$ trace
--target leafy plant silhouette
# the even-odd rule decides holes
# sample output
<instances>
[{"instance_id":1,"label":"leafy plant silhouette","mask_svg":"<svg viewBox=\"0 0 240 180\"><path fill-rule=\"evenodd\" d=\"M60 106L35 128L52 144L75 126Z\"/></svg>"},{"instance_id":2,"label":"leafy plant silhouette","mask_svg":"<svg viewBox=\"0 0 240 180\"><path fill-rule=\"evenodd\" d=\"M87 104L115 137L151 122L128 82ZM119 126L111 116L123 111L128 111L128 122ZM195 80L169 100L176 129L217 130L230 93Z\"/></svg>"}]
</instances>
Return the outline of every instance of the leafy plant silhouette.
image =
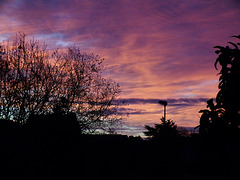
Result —
<instances>
[{"instance_id":1,"label":"leafy plant silhouette","mask_svg":"<svg viewBox=\"0 0 240 180\"><path fill-rule=\"evenodd\" d=\"M207 106L205 106L209 109L204 109L199 111L199 113L202 113L200 120L200 128L198 125L199 129L200 134L204 135L208 135L209 133L214 131L218 129L222 129L225 127L223 119L223 114L224 110L222 108L218 108L217 105L214 104L213 99L214 98L212 98L207 101Z\"/></svg>"},{"instance_id":2,"label":"leafy plant silhouette","mask_svg":"<svg viewBox=\"0 0 240 180\"><path fill-rule=\"evenodd\" d=\"M219 55L215 62L215 67L217 70L217 64L221 64L221 69L219 73L220 75L219 80L219 84L218 88L220 89L216 97L217 106L220 108L224 108L225 111L224 114L228 124L232 127L237 127L239 124L240 99L240 88L239 84L240 78L240 52L239 47L240 43L227 42L230 44L234 47L233 49L228 46L224 47L220 46L213 47L219 49L214 52ZM232 36L240 39L240 35L238 36Z\"/></svg>"},{"instance_id":3,"label":"leafy plant silhouette","mask_svg":"<svg viewBox=\"0 0 240 180\"><path fill-rule=\"evenodd\" d=\"M218 64L221 68L218 74L220 75L219 80L219 86L218 84L219 91L216 97L216 105L214 105L213 99L209 99L207 107L210 109L205 109L198 112L203 113L200 120L200 132L205 133L214 128L214 130L223 128L223 126L226 128L237 128L240 124L240 84L239 86L240 78L240 48L239 50L240 43L227 42L234 48L219 46L215 46L216 50L215 52L218 56L214 64L216 70L218 70ZM240 35L238 36L231 36L240 39Z\"/></svg>"}]
</instances>

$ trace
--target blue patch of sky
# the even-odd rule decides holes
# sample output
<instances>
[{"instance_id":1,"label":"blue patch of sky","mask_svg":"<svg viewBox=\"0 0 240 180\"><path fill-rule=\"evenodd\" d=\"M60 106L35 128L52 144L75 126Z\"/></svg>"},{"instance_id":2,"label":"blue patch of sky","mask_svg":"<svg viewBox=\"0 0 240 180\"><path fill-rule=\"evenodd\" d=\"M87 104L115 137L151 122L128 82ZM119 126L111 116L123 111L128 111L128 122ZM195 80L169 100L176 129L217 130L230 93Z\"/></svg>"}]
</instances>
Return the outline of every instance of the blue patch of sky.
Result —
<instances>
[{"instance_id":1,"label":"blue patch of sky","mask_svg":"<svg viewBox=\"0 0 240 180\"><path fill-rule=\"evenodd\" d=\"M60 33L52 33L50 34L38 34L34 36L37 40L43 41L47 43L46 44L50 45L50 49L55 49L55 48L60 46L61 47L67 47L71 45L72 44L74 43L65 40L65 38L64 34Z\"/></svg>"},{"instance_id":2,"label":"blue patch of sky","mask_svg":"<svg viewBox=\"0 0 240 180\"><path fill-rule=\"evenodd\" d=\"M9 40L11 36L11 34L1 34L0 38L0 42Z\"/></svg>"}]
</instances>

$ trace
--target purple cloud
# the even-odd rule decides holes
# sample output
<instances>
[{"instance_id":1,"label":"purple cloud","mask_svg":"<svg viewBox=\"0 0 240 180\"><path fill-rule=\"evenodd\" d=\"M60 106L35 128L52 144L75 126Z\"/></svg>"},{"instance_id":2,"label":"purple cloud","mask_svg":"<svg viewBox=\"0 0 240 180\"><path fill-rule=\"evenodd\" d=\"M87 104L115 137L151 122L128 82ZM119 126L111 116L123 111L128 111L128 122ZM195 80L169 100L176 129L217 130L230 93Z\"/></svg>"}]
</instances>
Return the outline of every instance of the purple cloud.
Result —
<instances>
[{"instance_id":1,"label":"purple cloud","mask_svg":"<svg viewBox=\"0 0 240 180\"><path fill-rule=\"evenodd\" d=\"M182 98L178 99L165 99L163 100L168 102L168 106L189 106L194 105L198 103L205 102L207 102L208 98ZM130 99L125 99L124 101L129 104L159 104L159 99L146 99L132 98L128 98Z\"/></svg>"}]
</instances>

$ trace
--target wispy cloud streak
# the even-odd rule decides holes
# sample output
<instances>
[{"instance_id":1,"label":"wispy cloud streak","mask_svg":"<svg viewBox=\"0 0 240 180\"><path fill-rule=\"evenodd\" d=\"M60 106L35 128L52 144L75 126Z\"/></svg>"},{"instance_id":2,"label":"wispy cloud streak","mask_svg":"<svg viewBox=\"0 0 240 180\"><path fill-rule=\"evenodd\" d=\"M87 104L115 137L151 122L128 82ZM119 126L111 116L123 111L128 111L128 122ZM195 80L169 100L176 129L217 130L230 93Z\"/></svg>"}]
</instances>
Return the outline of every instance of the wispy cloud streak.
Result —
<instances>
[{"instance_id":1,"label":"wispy cloud streak","mask_svg":"<svg viewBox=\"0 0 240 180\"><path fill-rule=\"evenodd\" d=\"M193 105L198 103L205 102L209 99L205 98L180 98L178 99L163 99L163 100L168 102L168 106L178 106L185 105L183 106ZM152 104L158 104L159 100L160 99L146 99L134 98L131 98L123 100L127 103L132 104L147 104L145 103Z\"/></svg>"}]
</instances>

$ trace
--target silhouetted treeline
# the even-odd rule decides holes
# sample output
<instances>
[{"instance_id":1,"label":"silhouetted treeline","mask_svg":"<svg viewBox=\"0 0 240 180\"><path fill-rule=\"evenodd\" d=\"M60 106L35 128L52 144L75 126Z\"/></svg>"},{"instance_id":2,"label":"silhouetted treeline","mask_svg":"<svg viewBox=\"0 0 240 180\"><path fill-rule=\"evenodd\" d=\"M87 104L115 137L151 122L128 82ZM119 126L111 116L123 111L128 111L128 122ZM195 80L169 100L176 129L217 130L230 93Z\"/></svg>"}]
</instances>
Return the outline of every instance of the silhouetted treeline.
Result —
<instances>
[{"instance_id":1,"label":"silhouetted treeline","mask_svg":"<svg viewBox=\"0 0 240 180\"><path fill-rule=\"evenodd\" d=\"M198 134L193 134L189 136L181 136L178 140L165 137L153 141L149 140L145 140L140 137L129 137L125 135L83 135L80 130L74 114L67 115L55 114L51 115L45 115L31 116L27 124L20 125L11 121L0 120L0 148L1 167L0 179L14 180L17 179L35 179L39 180L62 179L97 179L101 178L114 180L115 179L182 179L229 178L233 177L238 173L236 164L240 159L240 142L217 144L214 139L204 139Z\"/></svg>"},{"instance_id":2,"label":"silhouetted treeline","mask_svg":"<svg viewBox=\"0 0 240 180\"><path fill-rule=\"evenodd\" d=\"M71 114L67 115L51 114L53 115L38 115L30 116L26 124L22 125L12 121L0 119L0 125L1 131L0 131L1 163L1 167L0 179L58 179L60 178L67 179L68 175L71 177L71 169L66 166L68 163L70 168L74 162L74 156L78 154L77 149L81 132L79 128L79 124L77 123L75 115Z\"/></svg>"}]
</instances>

